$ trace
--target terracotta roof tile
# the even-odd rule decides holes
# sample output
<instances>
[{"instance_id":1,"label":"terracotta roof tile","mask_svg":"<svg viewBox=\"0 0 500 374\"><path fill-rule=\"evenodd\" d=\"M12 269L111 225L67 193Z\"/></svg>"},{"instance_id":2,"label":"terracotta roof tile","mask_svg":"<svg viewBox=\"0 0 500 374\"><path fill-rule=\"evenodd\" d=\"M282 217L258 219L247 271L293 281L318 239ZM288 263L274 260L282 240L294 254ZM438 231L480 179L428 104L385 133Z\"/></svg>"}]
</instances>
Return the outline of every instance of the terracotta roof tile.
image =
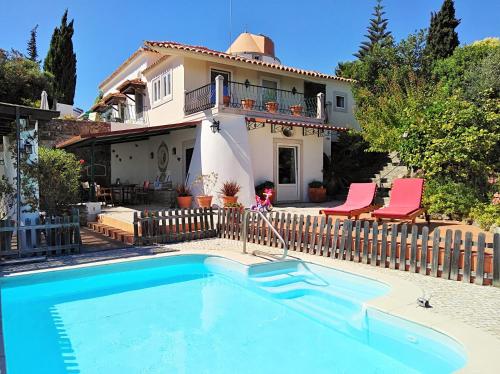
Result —
<instances>
[{"instance_id":1,"label":"terracotta roof tile","mask_svg":"<svg viewBox=\"0 0 500 374\"><path fill-rule=\"evenodd\" d=\"M320 78L336 80L346 82L353 82L353 80L310 70L306 70L283 65L279 64L245 58L245 57L233 55L219 51L214 50L201 46L194 46L168 41L145 41L145 46L152 49L157 48L165 48L203 54L233 61L238 61L261 66L283 71ZM151 68L155 65L160 62L160 59L146 69L145 71Z\"/></svg>"},{"instance_id":2,"label":"terracotta roof tile","mask_svg":"<svg viewBox=\"0 0 500 374\"><path fill-rule=\"evenodd\" d=\"M130 62L132 60L140 54L144 52L147 52L158 53L158 52L146 46L143 46L138 49L130 56L112 73L104 80L99 84L99 87L101 87L109 82L121 72Z\"/></svg>"},{"instance_id":3,"label":"terracotta roof tile","mask_svg":"<svg viewBox=\"0 0 500 374\"><path fill-rule=\"evenodd\" d=\"M114 99L122 100L126 100L127 96L123 94L118 92L112 92L114 93L110 93L103 98L102 101L106 104L110 101Z\"/></svg>"},{"instance_id":4,"label":"terracotta roof tile","mask_svg":"<svg viewBox=\"0 0 500 374\"><path fill-rule=\"evenodd\" d=\"M147 87L146 86L146 82L142 81L140 78L136 78L134 79L126 80L117 87L117 90L121 92L123 89L130 85L135 86Z\"/></svg>"}]
</instances>

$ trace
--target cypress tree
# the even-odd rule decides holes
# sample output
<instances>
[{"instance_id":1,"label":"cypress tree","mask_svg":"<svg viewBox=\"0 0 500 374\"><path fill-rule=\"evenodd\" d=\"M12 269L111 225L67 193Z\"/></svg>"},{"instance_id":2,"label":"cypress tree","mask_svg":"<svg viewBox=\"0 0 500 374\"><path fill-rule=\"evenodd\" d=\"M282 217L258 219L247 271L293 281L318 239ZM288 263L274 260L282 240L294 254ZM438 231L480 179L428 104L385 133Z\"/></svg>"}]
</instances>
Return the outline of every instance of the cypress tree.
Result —
<instances>
[{"instance_id":1,"label":"cypress tree","mask_svg":"<svg viewBox=\"0 0 500 374\"><path fill-rule=\"evenodd\" d=\"M32 61L39 63L38 57L37 44L36 37L37 39L37 33L38 25L36 25L30 32L30 38L27 45L28 58Z\"/></svg>"},{"instance_id":2,"label":"cypress tree","mask_svg":"<svg viewBox=\"0 0 500 374\"><path fill-rule=\"evenodd\" d=\"M73 19L68 24L67 20L68 10L66 10L62 18L60 26L55 28L52 37L49 49L44 62L44 70L54 75L54 87L55 97L59 102L72 105L74 102L74 98L76 82L76 55L73 51L72 37L74 32Z\"/></svg>"},{"instance_id":3,"label":"cypress tree","mask_svg":"<svg viewBox=\"0 0 500 374\"><path fill-rule=\"evenodd\" d=\"M390 31L387 31L388 23L388 19L383 17L385 14L384 7L382 4L382 0L378 0L374 8L374 12L372 14L374 18L370 18L370 26L367 28L368 34L364 35L368 40L362 42L360 48L358 52L353 55L359 59L363 59L366 54L372 50L374 45L378 44L382 47L384 47L392 45L392 36Z\"/></svg>"},{"instance_id":4,"label":"cypress tree","mask_svg":"<svg viewBox=\"0 0 500 374\"><path fill-rule=\"evenodd\" d=\"M431 19L429 31L427 39L427 44L426 51L428 56L433 60L445 58L450 56L459 44L458 34L454 29L460 24L460 20L455 17L455 9L453 0L445 0L442 5L441 9L436 13L431 13Z\"/></svg>"}]
</instances>

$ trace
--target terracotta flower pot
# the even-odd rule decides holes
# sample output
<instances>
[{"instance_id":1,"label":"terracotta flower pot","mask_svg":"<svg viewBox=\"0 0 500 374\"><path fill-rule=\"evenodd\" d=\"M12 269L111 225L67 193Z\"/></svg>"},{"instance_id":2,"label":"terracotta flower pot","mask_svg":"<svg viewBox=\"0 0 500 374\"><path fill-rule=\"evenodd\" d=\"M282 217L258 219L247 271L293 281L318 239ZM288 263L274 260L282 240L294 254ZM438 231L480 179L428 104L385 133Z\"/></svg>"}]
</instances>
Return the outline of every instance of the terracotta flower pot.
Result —
<instances>
[{"instance_id":1,"label":"terracotta flower pot","mask_svg":"<svg viewBox=\"0 0 500 374\"><path fill-rule=\"evenodd\" d=\"M224 106L227 106L225 107L229 106L231 98L230 96L226 95L224 95L223 98L223 102Z\"/></svg>"},{"instance_id":2,"label":"terracotta flower pot","mask_svg":"<svg viewBox=\"0 0 500 374\"><path fill-rule=\"evenodd\" d=\"M303 109L302 105L294 105L290 106L290 108L292 115L297 116L301 116L303 111Z\"/></svg>"},{"instance_id":3,"label":"terracotta flower pot","mask_svg":"<svg viewBox=\"0 0 500 374\"><path fill-rule=\"evenodd\" d=\"M309 187L308 191L308 195L310 202L312 202L317 203L326 201L326 188L322 187L314 188L313 187Z\"/></svg>"},{"instance_id":4,"label":"terracotta flower pot","mask_svg":"<svg viewBox=\"0 0 500 374\"><path fill-rule=\"evenodd\" d=\"M203 195L201 196L197 196L196 199L199 207L204 208L210 208L212 204L212 196Z\"/></svg>"},{"instance_id":5,"label":"terracotta flower pot","mask_svg":"<svg viewBox=\"0 0 500 374\"><path fill-rule=\"evenodd\" d=\"M192 203L192 196L178 196L177 199L177 203L180 209L181 208L190 208Z\"/></svg>"},{"instance_id":6,"label":"terracotta flower pot","mask_svg":"<svg viewBox=\"0 0 500 374\"><path fill-rule=\"evenodd\" d=\"M241 102L243 109L248 110L252 110L254 106L255 102L255 100L246 98L248 99L243 99Z\"/></svg>"},{"instance_id":7,"label":"terracotta flower pot","mask_svg":"<svg viewBox=\"0 0 500 374\"><path fill-rule=\"evenodd\" d=\"M222 195L221 198L223 202L223 205L226 206L228 204L232 204L237 203L237 196L228 196Z\"/></svg>"},{"instance_id":8,"label":"terracotta flower pot","mask_svg":"<svg viewBox=\"0 0 500 374\"><path fill-rule=\"evenodd\" d=\"M266 105L266 110L271 113L275 113L279 110L278 109L279 104L276 102L269 101L271 102L266 102L265 107Z\"/></svg>"}]
</instances>

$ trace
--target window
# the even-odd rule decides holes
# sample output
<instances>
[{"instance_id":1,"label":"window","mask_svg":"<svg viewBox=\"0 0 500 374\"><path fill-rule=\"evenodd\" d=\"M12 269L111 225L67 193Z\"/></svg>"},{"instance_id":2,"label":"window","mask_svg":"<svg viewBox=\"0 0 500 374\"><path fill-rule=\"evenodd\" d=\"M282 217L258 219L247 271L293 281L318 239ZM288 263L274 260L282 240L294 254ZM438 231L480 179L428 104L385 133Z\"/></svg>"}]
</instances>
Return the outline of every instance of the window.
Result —
<instances>
[{"instance_id":1,"label":"window","mask_svg":"<svg viewBox=\"0 0 500 374\"><path fill-rule=\"evenodd\" d=\"M153 80L153 102L156 103L161 100L160 83L160 79L156 78L158 79Z\"/></svg>"},{"instance_id":2,"label":"window","mask_svg":"<svg viewBox=\"0 0 500 374\"><path fill-rule=\"evenodd\" d=\"M337 94L336 99L336 107L339 108L345 108L345 97L343 96L338 96Z\"/></svg>"},{"instance_id":3,"label":"window","mask_svg":"<svg viewBox=\"0 0 500 374\"><path fill-rule=\"evenodd\" d=\"M162 76L162 98L170 98L171 94L172 94L171 75L172 74L171 70L170 70L163 75Z\"/></svg>"},{"instance_id":4,"label":"window","mask_svg":"<svg viewBox=\"0 0 500 374\"><path fill-rule=\"evenodd\" d=\"M333 110L342 112L346 112L347 110L347 97L346 93L342 92L334 92L333 95Z\"/></svg>"},{"instance_id":5,"label":"window","mask_svg":"<svg viewBox=\"0 0 500 374\"><path fill-rule=\"evenodd\" d=\"M172 70L168 70L168 71L160 75L152 80L152 91L153 103L157 104L158 103L164 101L170 100L172 97Z\"/></svg>"}]
</instances>

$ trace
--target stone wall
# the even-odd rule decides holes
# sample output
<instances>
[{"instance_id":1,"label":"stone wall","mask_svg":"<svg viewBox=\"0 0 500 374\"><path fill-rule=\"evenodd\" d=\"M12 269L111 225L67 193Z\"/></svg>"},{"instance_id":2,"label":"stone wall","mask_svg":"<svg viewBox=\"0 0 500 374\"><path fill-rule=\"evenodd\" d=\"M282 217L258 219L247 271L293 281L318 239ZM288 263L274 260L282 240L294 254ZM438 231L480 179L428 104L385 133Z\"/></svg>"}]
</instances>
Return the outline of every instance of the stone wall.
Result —
<instances>
[{"instance_id":1,"label":"stone wall","mask_svg":"<svg viewBox=\"0 0 500 374\"><path fill-rule=\"evenodd\" d=\"M63 119L54 119L46 123L39 124L39 145L46 147L55 147L56 144L69 139L75 136L111 131L111 124L108 122L100 122L79 120ZM96 166L95 171L95 183L106 186L110 184L111 180L111 153L109 145L101 145L95 146L94 153L94 158ZM86 165L90 165L90 147L72 149L71 152L75 154L78 159L83 159ZM87 170L84 171L83 180L88 180Z\"/></svg>"},{"instance_id":2,"label":"stone wall","mask_svg":"<svg viewBox=\"0 0 500 374\"><path fill-rule=\"evenodd\" d=\"M54 119L48 122L39 124L39 145L47 147L54 147L56 144L69 139L75 136L93 133L105 132L111 130L111 124L108 122L100 122L80 120L62 119Z\"/></svg>"}]
</instances>

